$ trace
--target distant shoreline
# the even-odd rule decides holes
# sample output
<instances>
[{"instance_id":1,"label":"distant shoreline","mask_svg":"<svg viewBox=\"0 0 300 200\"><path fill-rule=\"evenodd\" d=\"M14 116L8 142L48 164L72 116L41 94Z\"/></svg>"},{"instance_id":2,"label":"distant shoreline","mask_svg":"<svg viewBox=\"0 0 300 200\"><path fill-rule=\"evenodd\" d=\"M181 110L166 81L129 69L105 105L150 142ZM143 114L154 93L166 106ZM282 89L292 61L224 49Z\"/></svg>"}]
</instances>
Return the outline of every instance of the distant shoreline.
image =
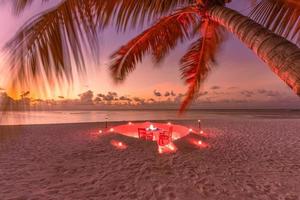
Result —
<instances>
[{"instance_id":1,"label":"distant shoreline","mask_svg":"<svg viewBox=\"0 0 300 200\"><path fill-rule=\"evenodd\" d=\"M250 109L236 109L232 110L226 109L217 109L213 110L190 110L182 115L178 115L178 110L114 110L82 111L78 110L44 111L10 111L1 115L0 118L0 126L34 125L51 124L66 124L99 123L108 121L110 123L124 121L122 122L135 121L191 121L200 119L235 118L241 120L245 120L257 118L262 119L300 119L300 110L284 110Z\"/></svg>"},{"instance_id":2,"label":"distant shoreline","mask_svg":"<svg viewBox=\"0 0 300 200\"><path fill-rule=\"evenodd\" d=\"M76 112L78 111L82 112L87 111L85 112L92 111L178 111L178 108L164 109L149 109L145 108L145 109L100 109L41 109L21 110L9 110L3 111L5 110L0 110L0 112L43 112L68 111L72 111ZM237 109L225 108L223 109L190 109L187 111L185 112L196 111L215 112L257 112L262 111L260 112L268 111L272 112L277 111L298 112L300 112L300 109L277 108L259 109L251 109L253 108L245 109Z\"/></svg>"},{"instance_id":3,"label":"distant shoreline","mask_svg":"<svg viewBox=\"0 0 300 200\"><path fill-rule=\"evenodd\" d=\"M91 126L96 125L98 124L100 128L105 128L105 121L100 121L98 122L83 122L65 123L61 123L37 124L29 124L11 125L1 125L0 123L0 130L4 127L37 127L54 126L66 126L75 125L73 126L84 125ZM193 121L195 121L195 125L196 124L196 120L184 119L180 120L149 120L150 121L155 123L158 122L162 122L160 123L171 121L174 123L187 123ZM125 120L123 121L108 121L108 127L112 126L112 125L114 126L127 123L129 122ZM147 121L148 120L133 120L135 121L130 121L133 123L139 123Z\"/></svg>"}]
</instances>

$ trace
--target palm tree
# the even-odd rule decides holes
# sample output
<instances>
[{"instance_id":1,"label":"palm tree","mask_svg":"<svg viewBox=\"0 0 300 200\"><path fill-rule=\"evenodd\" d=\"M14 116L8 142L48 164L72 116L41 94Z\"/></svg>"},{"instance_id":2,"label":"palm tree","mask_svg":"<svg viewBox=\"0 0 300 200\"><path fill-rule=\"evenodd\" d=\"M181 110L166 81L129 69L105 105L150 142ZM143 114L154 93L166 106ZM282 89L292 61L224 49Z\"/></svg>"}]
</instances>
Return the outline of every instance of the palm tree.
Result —
<instances>
[{"instance_id":1,"label":"palm tree","mask_svg":"<svg viewBox=\"0 0 300 200\"><path fill-rule=\"evenodd\" d=\"M145 54L152 54L154 62L159 62L180 42L193 41L186 53L180 61L182 76L188 86L188 91L181 107L182 112L194 98L215 63L215 58L220 46L224 40L226 31L231 32L253 51L298 95L300 95L300 50L298 46L300 42L300 2L296 0L252 0L254 6L249 17L245 16L225 6L232 0L62 0L57 6L38 15L27 22L6 46L14 73L17 78L15 82L20 85L26 85L33 82L42 77L50 84L64 80L71 82L73 76L72 59L75 59L76 69L82 73L85 69L85 55L91 55L96 61L99 53L99 33L109 24L114 24L119 32L138 25L149 24L153 25L123 46L112 55L112 62L110 66L112 76L116 82L123 82L127 75L134 70L138 62L141 62ZM34 0L12 0L17 15Z\"/></svg>"}]
</instances>

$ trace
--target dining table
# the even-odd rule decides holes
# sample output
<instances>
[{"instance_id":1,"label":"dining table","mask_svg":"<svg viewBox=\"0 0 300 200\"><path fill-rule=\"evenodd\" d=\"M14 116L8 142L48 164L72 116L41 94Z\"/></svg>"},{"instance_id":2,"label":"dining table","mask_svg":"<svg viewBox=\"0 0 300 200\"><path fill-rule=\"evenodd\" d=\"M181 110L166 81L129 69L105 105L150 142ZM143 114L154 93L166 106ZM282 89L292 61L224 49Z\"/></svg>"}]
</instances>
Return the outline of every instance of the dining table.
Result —
<instances>
[{"instance_id":1,"label":"dining table","mask_svg":"<svg viewBox=\"0 0 300 200\"><path fill-rule=\"evenodd\" d=\"M157 140L159 137L160 132L162 132L165 130L160 128L154 127L148 127L147 129L146 127L146 131L147 133L145 134L148 134L152 132L153 134L153 141Z\"/></svg>"}]
</instances>

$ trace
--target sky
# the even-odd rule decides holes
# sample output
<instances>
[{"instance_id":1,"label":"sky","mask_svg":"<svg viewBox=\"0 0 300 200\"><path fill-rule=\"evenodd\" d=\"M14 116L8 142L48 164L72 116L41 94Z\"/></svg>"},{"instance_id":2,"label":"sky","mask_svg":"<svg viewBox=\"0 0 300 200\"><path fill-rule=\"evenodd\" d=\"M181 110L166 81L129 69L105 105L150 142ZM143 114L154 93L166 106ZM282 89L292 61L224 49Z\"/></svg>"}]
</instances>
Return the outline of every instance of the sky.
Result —
<instances>
[{"instance_id":1,"label":"sky","mask_svg":"<svg viewBox=\"0 0 300 200\"><path fill-rule=\"evenodd\" d=\"M137 69L129 75L124 84L118 85L114 84L108 72L109 56L122 45L142 31L142 29L132 30L122 33L116 33L115 29L112 27L104 31L101 36L101 43L100 62L99 66L89 65L87 76L82 80L75 82L72 89L65 87L60 90L56 90L54 95L46 98L59 102L74 99L80 102L83 94L93 92L93 102L97 96L102 96L102 104L107 104L103 96L108 96L112 93L116 93L115 100L107 102L110 104L116 104L121 107L119 97L125 97L133 100L134 105L139 104L146 105L150 102L153 107L164 107L168 105L175 107L180 104L180 100L187 89L180 77L179 64L179 59L184 53L190 43L180 45L157 67L147 56L142 63L138 64ZM217 58L217 65L209 76L193 106L202 108L263 108L267 107L278 108L300 108L299 98L274 73L251 51L230 34L228 34L228 38L224 44ZM58 1L54 0L47 4L41 5L38 0L32 6L19 16L14 16L9 5L0 3L0 47L3 47L7 41L11 38L26 20L43 10L55 5ZM9 67L4 61L3 51L0 55L0 92L4 93L6 88L5 84L8 76L5 71ZM228 6L244 13L248 13L250 4L245 0L236 0ZM33 90L28 95L32 102L37 99L45 101L46 97L38 97ZM134 97L144 101L135 101ZM74 101L69 101L70 105L74 105ZM176 95L165 95L172 92ZM156 96L159 92L162 96Z\"/></svg>"}]
</instances>

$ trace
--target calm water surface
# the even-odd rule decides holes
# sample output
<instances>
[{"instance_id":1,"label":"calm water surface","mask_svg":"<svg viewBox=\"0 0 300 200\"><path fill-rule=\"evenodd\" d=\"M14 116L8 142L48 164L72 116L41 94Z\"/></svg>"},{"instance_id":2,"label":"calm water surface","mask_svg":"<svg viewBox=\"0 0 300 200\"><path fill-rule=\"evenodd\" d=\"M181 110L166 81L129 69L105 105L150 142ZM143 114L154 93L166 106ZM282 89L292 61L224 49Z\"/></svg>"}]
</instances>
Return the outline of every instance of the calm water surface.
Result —
<instances>
[{"instance_id":1,"label":"calm water surface","mask_svg":"<svg viewBox=\"0 0 300 200\"><path fill-rule=\"evenodd\" d=\"M124 111L52 111L10 112L1 115L0 125L39 124L45 124L68 123L94 122L113 121L124 121L147 120L180 120L187 119L196 120L206 118L226 118L230 117L243 118L251 118L255 117L270 118L295 118L300 119L300 111L286 110L194 110L186 112L184 115L179 116L177 110L149 110L143 111L129 110Z\"/></svg>"}]
</instances>

